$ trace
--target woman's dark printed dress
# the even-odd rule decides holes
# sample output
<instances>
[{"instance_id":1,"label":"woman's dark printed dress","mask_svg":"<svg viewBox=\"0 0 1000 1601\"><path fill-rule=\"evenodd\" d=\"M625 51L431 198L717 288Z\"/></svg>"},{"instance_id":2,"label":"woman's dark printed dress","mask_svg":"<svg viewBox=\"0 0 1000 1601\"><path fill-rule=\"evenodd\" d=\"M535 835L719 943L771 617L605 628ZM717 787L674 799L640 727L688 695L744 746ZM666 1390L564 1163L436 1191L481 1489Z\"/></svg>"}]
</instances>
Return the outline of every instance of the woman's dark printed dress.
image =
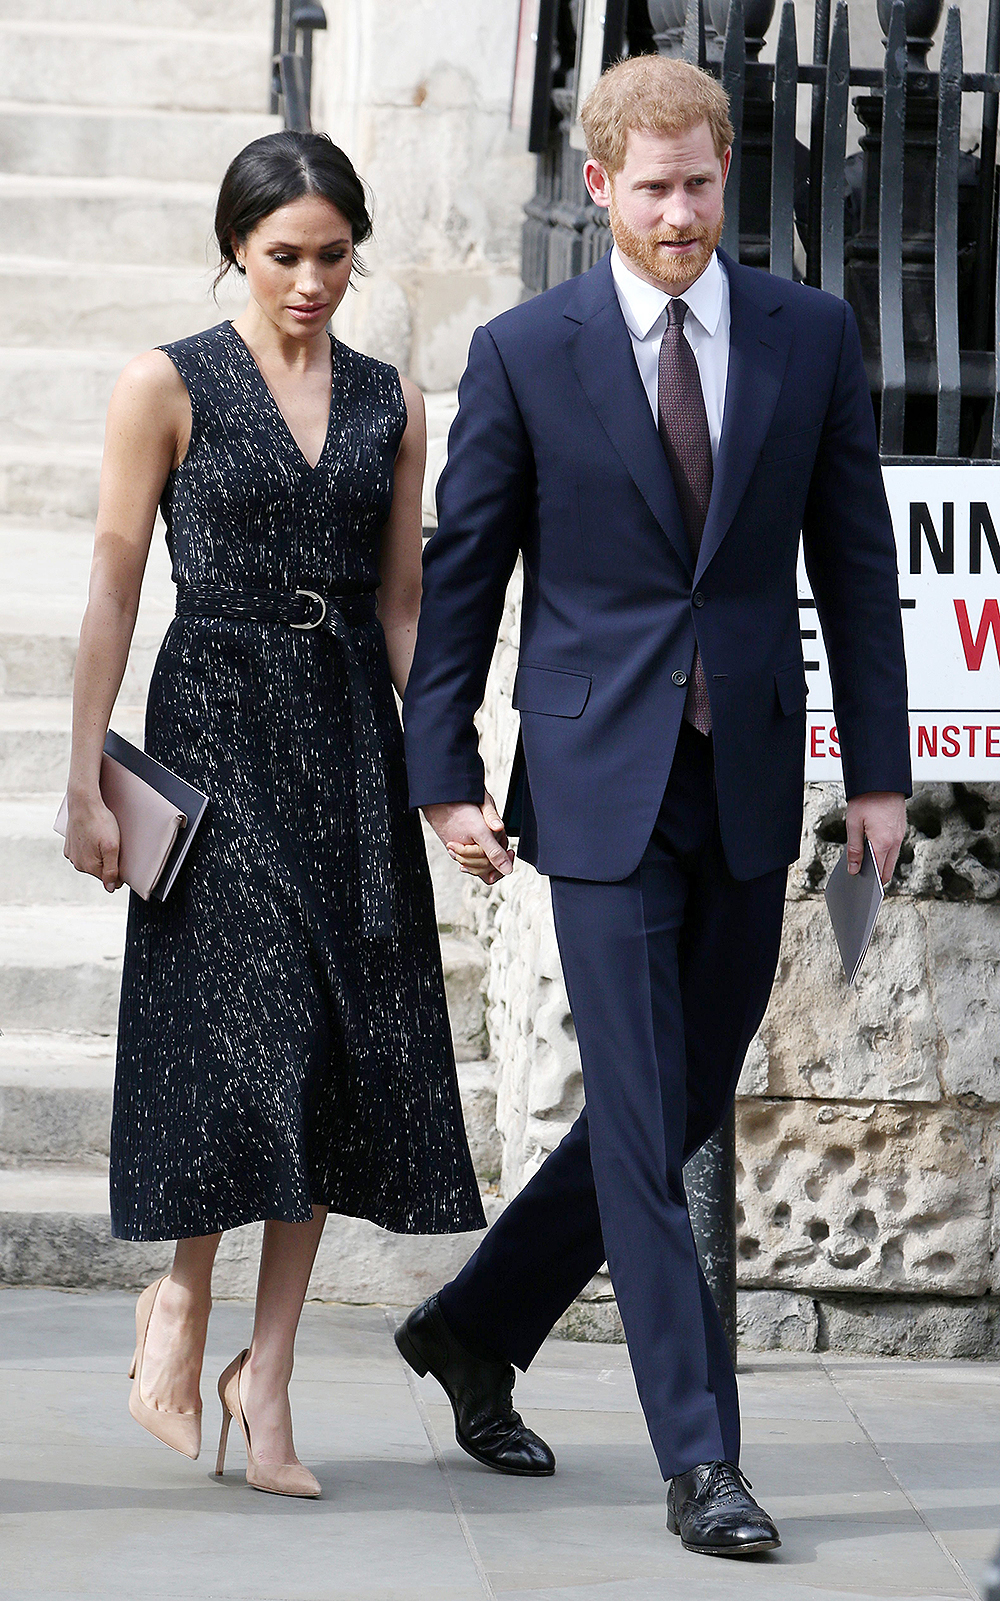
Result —
<instances>
[{"instance_id":1,"label":"woman's dark printed dress","mask_svg":"<svg viewBox=\"0 0 1000 1601\"><path fill-rule=\"evenodd\" d=\"M129 1239L169 1239L213 1233L260 1219L309 1220L314 1202L400 1232L446 1232L482 1228L484 1219L463 1126L448 1022L431 888L418 817L408 811L402 743L383 634L374 612L380 533L390 510L394 461L407 418L396 371L333 341L333 386L327 438L318 465L310 467L292 437L251 354L229 323L165 348L189 391L193 421L190 448L162 496L179 605L154 669L147 708L146 749L206 794L211 804L178 879L165 903L131 897L121 1004L112 1140L111 1182L113 1233ZM331 599L325 625L308 631L253 617L182 615L184 598L305 589ZM320 607L300 599L310 620Z\"/></svg>"}]
</instances>

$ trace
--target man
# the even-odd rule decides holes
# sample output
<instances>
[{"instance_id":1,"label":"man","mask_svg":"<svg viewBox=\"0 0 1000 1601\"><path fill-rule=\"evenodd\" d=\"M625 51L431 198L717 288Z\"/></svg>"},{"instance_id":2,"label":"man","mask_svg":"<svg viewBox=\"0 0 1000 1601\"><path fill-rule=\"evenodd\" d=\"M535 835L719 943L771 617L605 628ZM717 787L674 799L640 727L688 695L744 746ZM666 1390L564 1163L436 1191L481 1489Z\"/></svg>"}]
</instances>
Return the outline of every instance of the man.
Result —
<instances>
[{"instance_id":1,"label":"man","mask_svg":"<svg viewBox=\"0 0 1000 1601\"><path fill-rule=\"evenodd\" d=\"M726 1340L693 1247L682 1178L683 1163L723 1122L774 978L788 865L800 850L806 693L795 583L800 532L830 661L848 801L848 849L856 871L867 835L888 881L902 840L910 782L904 664L894 549L856 323L843 301L739 265L717 250L733 134L724 93L711 77L682 62L644 56L609 69L584 107L589 194L609 211L614 251L590 272L502 315L474 336L439 494L440 527L426 549L423 611L404 709L411 797L459 862L490 880L512 868L505 833L485 789L473 722L484 688L509 575L523 554L524 606L514 703L521 713L520 854L550 876L557 935L583 1063L587 1107L567 1137L503 1214L458 1277L405 1321L396 1339L406 1360L438 1377L453 1401L460 1444L501 1471L551 1473L554 1457L511 1409L512 1363L526 1369L553 1323L607 1259L644 1413L667 1490L667 1524L693 1550L733 1556L774 1548L779 1534L740 1474L738 1394Z\"/></svg>"}]
</instances>

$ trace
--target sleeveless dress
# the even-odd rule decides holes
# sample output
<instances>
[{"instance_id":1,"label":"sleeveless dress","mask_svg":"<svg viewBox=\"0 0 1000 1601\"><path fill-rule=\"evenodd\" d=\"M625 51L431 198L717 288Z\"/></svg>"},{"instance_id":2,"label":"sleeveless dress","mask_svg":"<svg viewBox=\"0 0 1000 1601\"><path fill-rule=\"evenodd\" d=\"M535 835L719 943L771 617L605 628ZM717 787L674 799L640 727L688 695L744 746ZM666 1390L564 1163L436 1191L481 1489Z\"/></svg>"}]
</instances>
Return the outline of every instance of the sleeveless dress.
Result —
<instances>
[{"instance_id":1,"label":"sleeveless dress","mask_svg":"<svg viewBox=\"0 0 1000 1601\"><path fill-rule=\"evenodd\" d=\"M396 370L334 342L330 417L322 456L312 469L297 446L249 350L229 322L165 348L191 396L192 442L161 498L179 603L152 673L146 716L146 751L209 796L209 807L167 901L130 899L120 1013L111 1154L111 1222L116 1237L149 1241L203 1235L263 1219L308 1221L314 1202L399 1232L437 1233L482 1228L484 1217L464 1130L449 1027L431 886L418 815L409 811L401 736L382 630L375 613L380 533L391 507L394 462L407 418ZM305 628L259 615L262 594L286 613L323 625Z\"/></svg>"}]
</instances>

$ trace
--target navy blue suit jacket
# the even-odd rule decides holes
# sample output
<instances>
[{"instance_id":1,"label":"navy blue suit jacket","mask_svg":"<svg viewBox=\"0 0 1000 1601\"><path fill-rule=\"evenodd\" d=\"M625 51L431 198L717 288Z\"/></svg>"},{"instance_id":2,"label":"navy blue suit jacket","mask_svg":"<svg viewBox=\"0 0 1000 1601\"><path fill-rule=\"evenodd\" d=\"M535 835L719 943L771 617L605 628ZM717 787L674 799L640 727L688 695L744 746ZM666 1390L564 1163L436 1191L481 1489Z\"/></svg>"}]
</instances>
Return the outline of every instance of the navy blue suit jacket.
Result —
<instances>
[{"instance_id":1,"label":"navy blue suit jacket","mask_svg":"<svg viewBox=\"0 0 1000 1601\"><path fill-rule=\"evenodd\" d=\"M523 557L524 599L516 690L526 779L520 853L547 874L611 882L634 871L651 836L673 758L696 641L701 651L711 702L721 837L730 871L742 880L788 865L800 851L806 693L795 571L800 534L830 662L847 794L910 790L905 674L893 533L882 484L871 402L854 317L843 300L739 265L720 252L730 285L731 344L723 428L699 559L693 563L671 476L605 258L593 270L503 314L475 333L438 493L439 527L425 548L423 610L403 709L411 805L483 800L484 775L473 718L483 697L508 581L520 552Z\"/></svg>"}]
</instances>

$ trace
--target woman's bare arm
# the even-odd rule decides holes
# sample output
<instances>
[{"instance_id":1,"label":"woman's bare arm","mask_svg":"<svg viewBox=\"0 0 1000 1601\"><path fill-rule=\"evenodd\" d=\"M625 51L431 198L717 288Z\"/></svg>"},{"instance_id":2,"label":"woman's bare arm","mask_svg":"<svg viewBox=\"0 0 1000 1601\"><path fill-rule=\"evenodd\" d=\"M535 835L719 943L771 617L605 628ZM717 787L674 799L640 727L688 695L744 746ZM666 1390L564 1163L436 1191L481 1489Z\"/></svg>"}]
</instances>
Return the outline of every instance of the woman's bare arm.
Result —
<instances>
[{"instance_id":1,"label":"woman's bare arm","mask_svg":"<svg viewBox=\"0 0 1000 1601\"><path fill-rule=\"evenodd\" d=\"M109 406L88 604L82 626L74 680L72 745L68 791L69 817L65 853L79 871L100 877L109 891L119 887L117 822L101 801L99 779L103 744L127 662L157 505L170 471L184 456L190 435L190 403L182 381L166 354L152 350L129 363L118 381Z\"/></svg>"},{"instance_id":2,"label":"woman's bare arm","mask_svg":"<svg viewBox=\"0 0 1000 1601\"><path fill-rule=\"evenodd\" d=\"M392 679L398 695L403 695L413 656L421 592L422 516L421 503L426 450L426 427L422 394L415 384L401 376L401 384L408 411L407 425L396 458L392 508L382 536L380 559L380 588L378 594L378 613L385 635Z\"/></svg>"}]
</instances>

